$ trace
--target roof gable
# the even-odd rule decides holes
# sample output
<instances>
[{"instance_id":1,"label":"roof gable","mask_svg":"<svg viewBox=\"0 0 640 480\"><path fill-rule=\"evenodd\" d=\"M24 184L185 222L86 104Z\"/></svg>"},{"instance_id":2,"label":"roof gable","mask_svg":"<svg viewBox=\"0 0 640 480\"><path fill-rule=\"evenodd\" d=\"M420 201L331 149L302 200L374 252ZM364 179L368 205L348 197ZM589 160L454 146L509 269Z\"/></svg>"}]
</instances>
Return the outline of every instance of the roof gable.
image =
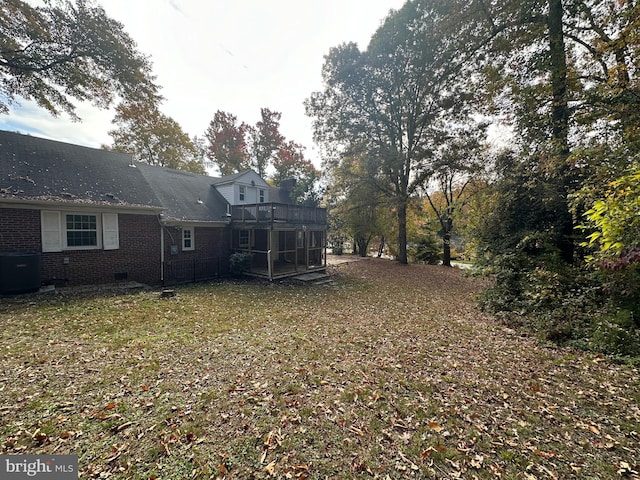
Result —
<instances>
[{"instance_id":1,"label":"roof gable","mask_svg":"<svg viewBox=\"0 0 640 480\"><path fill-rule=\"evenodd\" d=\"M166 221L187 222L218 222L227 220L227 207L228 203L212 185L213 177L161 167L157 167L145 164L137 164L139 170L165 208L164 215Z\"/></svg>"},{"instance_id":2,"label":"roof gable","mask_svg":"<svg viewBox=\"0 0 640 480\"><path fill-rule=\"evenodd\" d=\"M242 185L249 185L261 187L265 188L269 188L269 186L265 180L252 170L246 170L248 171L239 172L234 174L221 177L215 179L212 183L216 186L232 183Z\"/></svg>"}]
</instances>

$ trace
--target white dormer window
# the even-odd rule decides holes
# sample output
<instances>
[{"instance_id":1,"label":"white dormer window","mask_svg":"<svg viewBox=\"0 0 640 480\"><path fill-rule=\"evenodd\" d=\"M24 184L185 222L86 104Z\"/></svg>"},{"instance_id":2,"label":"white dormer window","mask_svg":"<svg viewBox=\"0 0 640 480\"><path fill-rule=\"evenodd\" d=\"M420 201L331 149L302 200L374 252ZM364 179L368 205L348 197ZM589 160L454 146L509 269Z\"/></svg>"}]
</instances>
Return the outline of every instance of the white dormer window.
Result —
<instances>
[{"instance_id":1,"label":"white dormer window","mask_svg":"<svg viewBox=\"0 0 640 480\"><path fill-rule=\"evenodd\" d=\"M265 201L265 191L264 189L260 189L259 192L259 201L260 203L264 203Z\"/></svg>"},{"instance_id":2,"label":"white dormer window","mask_svg":"<svg viewBox=\"0 0 640 480\"><path fill-rule=\"evenodd\" d=\"M239 188L239 199L241 202L245 201L246 195L246 188L244 185L240 185Z\"/></svg>"}]
</instances>

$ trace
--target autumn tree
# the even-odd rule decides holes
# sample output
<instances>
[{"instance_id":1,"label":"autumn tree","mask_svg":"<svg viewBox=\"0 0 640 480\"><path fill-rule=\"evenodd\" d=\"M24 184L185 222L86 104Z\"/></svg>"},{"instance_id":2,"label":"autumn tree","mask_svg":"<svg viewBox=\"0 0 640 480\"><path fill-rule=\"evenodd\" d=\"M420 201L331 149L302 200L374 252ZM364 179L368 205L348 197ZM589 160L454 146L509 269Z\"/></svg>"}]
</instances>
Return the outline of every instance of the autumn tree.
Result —
<instances>
[{"instance_id":1,"label":"autumn tree","mask_svg":"<svg viewBox=\"0 0 640 480\"><path fill-rule=\"evenodd\" d=\"M137 161L170 168L190 171L196 173L205 173L203 162L196 147L177 122L159 111L156 106L145 103L127 103L118 104L113 122L118 127L108 132L114 140L109 149L129 154Z\"/></svg>"},{"instance_id":2,"label":"autumn tree","mask_svg":"<svg viewBox=\"0 0 640 480\"><path fill-rule=\"evenodd\" d=\"M440 144L447 119L453 116L464 116L464 104L453 80L460 70L446 32L441 28L450 8L446 1L427 1L423 2L408 2L400 10L389 15L373 37L366 51L361 51L352 43L333 48L327 55L323 69L324 90L313 94L306 102L307 114L314 118L315 137L333 154L328 166L348 156L360 155L372 165L365 169L380 191L386 195L397 215L398 231L398 261L407 264L407 210L410 199L431 175L432 151Z\"/></svg>"},{"instance_id":3,"label":"autumn tree","mask_svg":"<svg viewBox=\"0 0 640 480\"><path fill-rule=\"evenodd\" d=\"M570 338L576 335L589 335L589 329L614 339L631 327L629 322L617 324L609 318L633 318L640 310L635 294L621 302L620 292L638 290L637 268L620 269L636 277L619 276L601 269L587 269L584 258L593 252L581 245L588 234L603 234L600 230L608 221L609 201L629 200L626 196L611 192L611 185L630 180L629 169L640 153L638 140L640 101L638 71L640 12L638 2L604 2L597 0L500 1L488 2L478 0L469 4L477 12L475 32L483 31L488 40L483 44L485 91L492 101L486 105L512 120L515 133L510 152L500 158L488 196L493 207L486 214L477 235L481 256L496 275L497 283L485 296L487 306L501 310L517 310L519 315L528 313L555 338ZM594 230L575 230L585 211L591 212ZM620 252L618 258L607 258L608 262L619 266L635 256ZM590 245L597 251L598 241Z\"/></svg>"},{"instance_id":4,"label":"autumn tree","mask_svg":"<svg viewBox=\"0 0 640 480\"><path fill-rule=\"evenodd\" d=\"M117 99L157 103L159 97L149 60L137 50L136 44L124 30L122 24L107 16L103 8L90 0L46 0L41 6L33 7L23 0L3 0L0 4L0 113L7 113L10 105L19 97L33 101L53 115L58 115L63 112L78 120L73 100L90 101L102 108L110 107Z\"/></svg>"},{"instance_id":5,"label":"autumn tree","mask_svg":"<svg viewBox=\"0 0 640 480\"><path fill-rule=\"evenodd\" d=\"M328 211L330 217L338 219L334 223L342 225L342 230L349 238L353 240L354 252L363 257L367 256L369 245L374 237L384 237L383 233L380 227L380 219L383 215L383 210L387 209L388 203L384 196L377 186L362 170L369 166L362 158L355 156L345 158L333 172L333 179L328 194L330 207Z\"/></svg>"},{"instance_id":6,"label":"autumn tree","mask_svg":"<svg viewBox=\"0 0 640 480\"><path fill-rule=\"evenodd\" d=\"M290 179L295 179L295 185L292 192L292 199L297 203L309 206L318 206L320 202L319 193L316 187L320 177L320 173L315 167L311 161L305 158L303 146L292 141L283 141L274 155L272 161L272 173L267 177L274 186L279 187L283 181Z\"/></svg>"},{"instance_id":7,"label":"autumn tree","mask_svg":"<svg viewBox=\"0 0 640 480\"><path fill-rule=\"evenodd\" d=\"M468 12L475 11L474 32L481 31L486 38L481 49L485 64L485 85L493 101L489 106L512 119L515 132L514 145L533 181L547 184L545 199L556 213L553 224L547 224L546 235L568 263L578 260L573 256L577 239L575 233L576 217L589 206L575 205L575 192L583 189L585 180L602 189L625 170L638 151L637 132L640 108L637 72L639 40L638 35L640 12L637 2L602 2L594 0L501 1L489 3L480 0L469 3Z\"/></svg>"},{"instance_id":8,"label":"autumn tree","mask_svg":"<svg viewBox=\"0 0 640 480\"><path fill-rule=\"evenodd\" d=\"M447 135L447 142L434 153L435 159L432 166L431 182L424 189L424 195L439 224L442 239L443 253L442 261L443 265L451 267L451 240L456 218L464 214L463 210L471 195L486 173L489 162L485 142L485 129L486 125L477 123L465 126L452 126Z\"/></svg>"},{"instance_id":9,"label":"autumn tree","mask_svg":"<svg viewBox=\"0 0 640 480\"><path fill-rule=\"evenodd\" d=\"M233 114L217 111L205 134L207 145L207 156L213 165L217 167L222 175L227 175L250 169L254 171L277 187L285 180L294 177L296 181L291 193L291 201L310 206L317 206L320 201L317 185L321 174L304 155L304 147L292 141L286 140L279 130L279 122L282 114L262 107L261 118L254 126L241 122Z\"/></svg>"},{"instance_id":10,"label":"autumn tree","mask_svg":"<svg viewBox=\"0 0 640 480\"><path fill-rule=\"evenodd\" d=\"M281 113L272 111L267 108L261 108L261 119L257 122L255 126L248 128L249 138L249 151L251 166L261 177L265 177L268 166L274 161L274 157L284 144L285 140L284 136L280 133L279 129Z\"/></svg>"},{"instance_id":11,"label":"autumn tree","mask_svg":"<svg viewBox=\"0 0 640 480\"><path fill-rule=\"evenodd\" d=\"M205 137L208 143L207 152L207 156L211 161L219 170L222 175L228 175L242 171L250 168L250 162L246 134L249 127L244 123L238 123L238 119L235 115L221 111L217 111L206 132Z\"/></svg>"}]
</instances>

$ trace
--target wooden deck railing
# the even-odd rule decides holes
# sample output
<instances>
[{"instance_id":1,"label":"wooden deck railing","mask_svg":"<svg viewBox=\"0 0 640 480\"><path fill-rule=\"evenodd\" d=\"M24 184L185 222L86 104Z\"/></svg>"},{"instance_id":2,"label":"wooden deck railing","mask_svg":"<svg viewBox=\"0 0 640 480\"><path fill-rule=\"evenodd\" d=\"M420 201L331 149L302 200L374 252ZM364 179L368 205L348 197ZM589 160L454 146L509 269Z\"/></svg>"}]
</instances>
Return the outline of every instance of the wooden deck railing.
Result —
<instances>
[{"instance_id":1,"label":"wooden deck railing","mask_svg":"<svg viewBox=\"0 0 640 480\"><path fill-rule=\"evenodd\" d=\"M326 225L327 217L326 209L322 208L276 203L260 203L258 204L235 205L231 207L231 221L236 222L301 224L310 225Z\"/></svg>"}]
</instances>

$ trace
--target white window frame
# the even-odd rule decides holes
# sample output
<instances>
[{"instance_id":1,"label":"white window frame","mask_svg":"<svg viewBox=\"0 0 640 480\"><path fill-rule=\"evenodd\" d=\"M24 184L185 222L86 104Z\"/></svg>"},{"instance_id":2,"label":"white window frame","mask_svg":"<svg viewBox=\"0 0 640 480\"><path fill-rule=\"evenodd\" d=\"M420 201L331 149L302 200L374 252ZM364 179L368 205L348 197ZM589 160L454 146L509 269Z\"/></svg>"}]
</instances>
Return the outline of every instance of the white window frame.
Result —
<instances>
[{"instance_id":1,"label":"white window frame","mask_svg":"<svg viewBox=\"0 0 640 480\"><path fill-rule=\"evenodd\" d=\"M85 212L41 210L41 236L42 252L46 253L51 252L91 250L115 250L120 248L119 243L119 234L118 213ZM84 245L76 246L68 244L67 215L75 215L95 217L96 223L96 245Z\"/></svg>"},{"instance_id":2,"label":"white window frame","mask_svg":"<svg viewBox=\"0 0 640 480\"><path fill-rule=\"evenodd\" d=\"M244 202L246 198L246 186L244 185L239 185L239 200L240 202Z\"/></svg>"},{"instance_id":3,"label":"white window frame","mask_svg":"<svg viewBox=\"0 0 640 480\"><path fill-rule=\"evenodd\" d=\"M181 237L182 251L191 251L195 250L195 229L192 227L183 227ZM190 244L188 247L186 244L188 241ZM188 233L188 237L184 235Z\"/></svg>"},{"instance_id":4,"label":"white window frame","mask_svg":"<svg viewBox=\"0 0 640 480\"><path fill-rule=\"evenodd\" d=\"M62 232L63 250L91 250L102 249L102 229L101 214L90 212L62 212ZM67 217L68 215L79 216L84 216L95 217L96 229L95 228L96 238L96 245L81 245L77 246L68 244L68 240Z\"/></svg>"},{"instance_id":5,"label":"white window frame","mask_svg":"<svg viewBox=\"0 0 640 480\"><path fill-rule=\"evenodd\" d=\"M251 231L249 230L239 230L238 244L239 248L249 248L251 241Z\"/></svg>"},{"instance_id":6,"label":"white window frame","mask_svg":"<svg viewBox=\"0 0 640 480\"><path fill-rule=\"evenodd\" d=\"M265 203L266 199L265 189L259 189L259 203Z\"/></svg>"}]
</instances>

